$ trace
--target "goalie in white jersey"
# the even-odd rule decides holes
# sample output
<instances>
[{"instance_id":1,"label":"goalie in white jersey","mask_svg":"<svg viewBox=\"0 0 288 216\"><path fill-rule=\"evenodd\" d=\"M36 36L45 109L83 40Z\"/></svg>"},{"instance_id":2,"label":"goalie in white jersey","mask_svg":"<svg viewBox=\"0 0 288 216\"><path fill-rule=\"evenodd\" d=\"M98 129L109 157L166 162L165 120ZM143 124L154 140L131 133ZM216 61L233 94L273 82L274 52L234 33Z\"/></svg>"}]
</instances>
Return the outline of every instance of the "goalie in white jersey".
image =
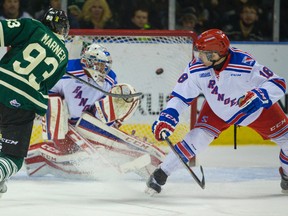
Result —
<instances>
[{"instance_id":1,"label":"goalie in white jersey","mask_svg":"<svg viewBox=\"0 0 288 216\"><path fill-rule=\"evenodd\" d=\"M153 123L152 130L157 140L163 140L162 133L166 132L167 137L172 134L179 120L179 116L184 109L188 107L195 98L202 92L206 99L200 111L199 116L194 128L186 135L182 141L175 144L174 148L184 161L188 162L194 157L205 150L212 141L220 135L220 133L232 125L248 126L256 131L265 139L269 139L280 146L280 164L281 184L282 192L288 192L288 121L287 117L276 101L285 95L286 87L285 80L277 75L265 66L257 62L251 55L236 48L230 47L230 42L228 38L221 30L215 29L204 31L197 39L194 45L194 54L195 58L189 63L174 88L166 108L160 114L159 119ZM148 190L160 193L162 187L166 182L168 176L182 164L173 152L170 152L158 169L157 168L147 181Z\"/></svg>"},{"instance_id":2,"label":"goalie in white jersey","mask_svg":"<svg viewBox=\"0 0 288 216\"><path fill-rule=\"evenodd\" d=\"M27 158L25 160L27 171L30 176L40 176L48 174L70 178L96 178L101 177L96 169L105 166L112 166L122 173L133 171L144 177L148 177L162 160L158 155L165 156L160 150L151 145L121 131L118 128L123 122L131 117L135 111L139 103L139 98L117 98L106 95L97 89L93 88L84 82L87 82L107 92L118 94L131 94L135 93L135 89L129 84L117 84L117 78L115 73L111 70L112 60L110 54L105 47L97 44L92 44L82 50L81 59L69 60L67 71L84 81L83 82L66 75L51 89L49 97L49 108L45 119L43 119L43 132L46 137L44 142L38 143L30 146Z\"/></svg>"}]
</instances>

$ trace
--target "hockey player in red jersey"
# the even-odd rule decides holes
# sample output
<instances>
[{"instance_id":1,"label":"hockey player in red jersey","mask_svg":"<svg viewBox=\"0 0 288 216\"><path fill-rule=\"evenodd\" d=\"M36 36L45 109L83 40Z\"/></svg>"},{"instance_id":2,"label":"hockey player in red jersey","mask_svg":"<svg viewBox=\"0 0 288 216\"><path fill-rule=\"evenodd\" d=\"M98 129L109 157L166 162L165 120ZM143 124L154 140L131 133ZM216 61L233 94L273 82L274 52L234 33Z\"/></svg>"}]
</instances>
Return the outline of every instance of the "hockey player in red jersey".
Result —
<instances>
[{"instance_id":1,"label":"hockey player in red jersey","mask_svg":"<svg viewBox=\"0 0 288 216\"><path fill-rule=\"evenodd\" d=\"M205 150L212 141L220 135L220 133L232 125L248 126L256 131L265 139L269 139L279 145L280 149L280 164L281 184L282 192L288 192L288 121L287 117L277 102L280 98L284 96L286 89L286 84L284 80L265 66L257 62L251 55L236 48L230 47L230 42L228 38L221 30L215 29L204 31L197 39L194 45L194 54L195 58L190 62L179 79L171 94L171 98L168 103L166 108L160 113L159 119L153 123L152 130L157 140L163 140L162 133L164 132L168 136L172 134L178 122L179 116L184 109L188 107L195 98L201 93L205 95L205 101L200 111L199 116L194 128L185 136L183 140L175 144L174 148L184 161L188 162L194 157ZM147 191L161 193L161 188L166 182L168 176L181 165L180 161L172 151L167 156L162 164L154 172L147 181Z\"/></svg>"},{"instance_id":2,"label":"hockey player in red jersey","mask_svg":"<svg viewBox=\"0 0 288 216\"><path fill-rule=\"evenodd\" d=\"M68 60L68 52L65 46L65 38L69 31L69 24L67 16L64 11L51 8L46 13L43 18L42 23L36 20L27 18L3 20L0 21L0 35L1 40L0 45L10 47L8 51L2 58L0 62L0 113L0 134L1 138L0 143L0 196L8 190L4 182L20 170L28 150L35 114L44 115L47 108L48 96L48 92L63 75L65 73Z\"/></svg>"}]
</instances>

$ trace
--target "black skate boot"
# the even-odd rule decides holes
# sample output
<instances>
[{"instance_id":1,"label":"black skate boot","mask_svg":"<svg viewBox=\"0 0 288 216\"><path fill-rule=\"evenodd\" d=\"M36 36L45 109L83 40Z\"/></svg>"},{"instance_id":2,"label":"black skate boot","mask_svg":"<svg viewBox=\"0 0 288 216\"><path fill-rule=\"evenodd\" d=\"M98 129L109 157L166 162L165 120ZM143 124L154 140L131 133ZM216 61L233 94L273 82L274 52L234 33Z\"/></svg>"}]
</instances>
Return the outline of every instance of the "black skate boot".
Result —
<instances>
[{"instance_id":1,"label":"black skate boot","mask_svg":"<svg viewBox=\"0 0 288 216\"><path fill-rule=\"evenodd\" d=\"M281 166L279 169L279 172L281 176L281 181L280 185L282 189L282 193L288 193L288 176L285 175Z\"/></svg>"},{"instance_id":2,"label":"black skate boot","mask_svg":"<svg viewBox=\"0 0 288 216\"><path fill-rule=\"evenodd\" d=\"M7 187L5 183L5 181L1 181L3 182L0 182L0 198L1 198L3 194L7 192Z\"/></svg>"},{"instance_id":3,"label":"black skate boot","mask_svg":"<svg viewBox=\"0 0 288 216\"><path fill-rule=\"evenodd\" d=\"M161 168L157 168L151 175L147 181L146 183L147 187L146 191L145 192L151 195L154 195L156 193L160 193L161 191L161 186L163 186L166 182L168 176L167 175Z\"/></svg>"}]
</instances>

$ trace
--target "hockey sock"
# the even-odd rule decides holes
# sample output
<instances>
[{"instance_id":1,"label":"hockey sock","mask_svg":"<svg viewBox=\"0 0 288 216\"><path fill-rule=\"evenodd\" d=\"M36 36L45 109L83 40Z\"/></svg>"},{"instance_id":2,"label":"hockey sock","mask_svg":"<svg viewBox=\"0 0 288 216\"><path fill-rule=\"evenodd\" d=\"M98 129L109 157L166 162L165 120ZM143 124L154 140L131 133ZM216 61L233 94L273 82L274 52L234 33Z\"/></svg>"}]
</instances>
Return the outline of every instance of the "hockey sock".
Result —
<instances>
[{"instance_id":1,"label":"hockey sock","mask_svg":"<svg viewBox=\"0 0 288 216\"><path fill-rule=\"evenodd\" d=\"M284 153L283 149L281 149L279 157L281 164L282 169L283 167L283 172L287 177L288 175L288 160L287 151Z\"/></svg>"},{"instance_id":2,"label":"hockey sock","mask_svg":"<svg viewBox=\"0 0 288 216\"><path fill-rule=\"evenodd\" d=\"M5 153L0 153L0 182L1 182L8 179L10 177L19 171L22 166L24 158L20 157L16 157L9 155L3 154Z\"/></svg>"}]
</instances>

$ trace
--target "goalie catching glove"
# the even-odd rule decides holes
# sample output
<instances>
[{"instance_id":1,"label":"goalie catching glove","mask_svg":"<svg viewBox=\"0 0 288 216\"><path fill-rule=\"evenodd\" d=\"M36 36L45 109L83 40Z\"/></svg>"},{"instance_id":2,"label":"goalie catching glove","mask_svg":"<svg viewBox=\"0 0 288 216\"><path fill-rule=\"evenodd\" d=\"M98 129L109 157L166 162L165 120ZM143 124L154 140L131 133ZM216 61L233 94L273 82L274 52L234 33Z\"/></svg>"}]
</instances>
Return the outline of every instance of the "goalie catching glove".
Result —
<instances>
[{"instance_id":1,"label":"goalie catching glove","mask_svg":"<svg viewBox=\"0 0 288 216\"><path fill-rule=\"evenodd\" d=\"M167 137L171 135L174 132L175 128L179 121L179 114L176 109L171 108L170 108L163 110L160 114L158 120L153 123L152 127L152 131L156 139L156 140L160 141L163 140L163 137L161 136L162 132L166 132Z\"/></svg>"},{"instance_id":2,"label":"goalie catching glove","mask_svg":"<svg viewBox=\"0 0 288 216\"><path fill-rule=\"evenodd\" d=\"M266 90L262 88L256 88L252 90L247 92L244 96L240 97L238 101L239 107L242 108L242 112L249 114L250 114L256 111L262 107L267 109L272 105L272 101L269 98L268 94Z\"/></svg>"},{"instance_id":3,"label":"goalie catching glove","mask_svg":"<svg viewBox=\"0 0 288 216\"><path fill-rule=\"evenodd\" d=\"M133 115L137 108L139 104L139 100L137 97L127 98L119 98L108 96L99 101L95 101L96 117L101 120L101 121L110 125L116 121L117 123L121 123L125 120L127 120ZM114 94L120 94L127 95L136 93L135 89L130 85L124 83L115 85L110 92Z\"/></svg>"}]
</instances>

